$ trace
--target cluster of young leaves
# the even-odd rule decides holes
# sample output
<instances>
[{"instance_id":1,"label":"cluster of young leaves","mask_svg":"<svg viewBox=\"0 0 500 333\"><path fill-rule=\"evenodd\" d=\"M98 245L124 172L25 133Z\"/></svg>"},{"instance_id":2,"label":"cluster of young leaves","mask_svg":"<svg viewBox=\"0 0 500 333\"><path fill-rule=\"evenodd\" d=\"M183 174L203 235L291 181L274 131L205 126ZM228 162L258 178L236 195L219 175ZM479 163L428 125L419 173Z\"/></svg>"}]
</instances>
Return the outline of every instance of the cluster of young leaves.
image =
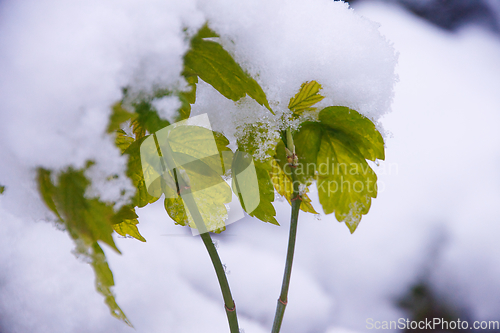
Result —
<instances>
[{"instance_id":1,"label":"cluster of young leaves","mask_svg":"<svg viewBox=\"0 0 500 333\"><path fill-rule=\"evenodd\" d=\"M363 215L368 213L371 203L371 198L375 198L377 194L376 182L377 177L366 161L384 160L384 141L373 122L356 111L342 106L327 107L319 111L313 106L325 98L319 92L322 86L314 80L303 84L297 94L291 98L288 107L296 119L306 113L317 116L317 121L305 121L301 123L298 130L293 133L295 152L287 151L287 142L285 130L281 136L281 140L267 153L272 157L255 163L259 176L259 188L261 195L261 204L258 209L250 214L264 221L276 224L275 211L272 205L274 190L291 204L293 193L292 171L301 185L301 211L317 214L307 194L309 186L315 181L318 189L319 199L325 214L335 213L336 219L340 222L345 222L351 232L355 231ZM238 149L253 154L260 144L253 135L255 131L238 143ZM298 162L292 168L291 161L295 153ZM263 130L258 125L256 130Z\"/></svg>"},{"instance_id":2,"label":"cluster of young leaves","mask_svg":"<svg viewBox=\"0 0 500 333\"><path fill-rule=\"evenodd\" d=\"M226 98L237 101L247 95L271 111L265 94L259 84L249 75L242 68L220 44L214 41L219 36L205 24L190 41L190 48L184 56L184 69L182 73L190 88L188 92L178 92L177 95L182 103L177 120L189 117L191 105L196 102L196 86L200 78L211 85ZM133 200L134 205L142 207L157 200L148 193L144 180L140 163L140 146L147 136L170 124L166 121L159 119L149 100L130 105L136 112L128 112L121 101L114 106L108 131L109 133L116 131L116 143L123 153L129 155L128 174L138 191ZM179 196L165 198L165 206L169 215L178 225L189 225L189 216ZM223 163L224 173L227 175L237 160L233 161L228 147L229 141L220 133L212 132ZM130 136L120 128L125 121L130 121L132 130ZM261 186L266 189L262 195L274 198L274 190L269 191L269 187ZM272 210L272 216L276 215L271 204L265 210ZM190 136L192 145L197 137ZM226 211L224 206L217 205L222 210ZM198 129L198 134L203 136ZM277 224L273 216L273 221Z\"/></svg>"},{"instance_id":3,"label":"cluster of young leaves","mask_svg":"<svg viewBox=\"0 0 500 333\"><path fill-rule=\"evenodd\" d=\"M259 85L216 40L219 36L205 24L190 40L190 47L184 57L184 68L182 73L190 89L186 91L157 90L153 96L132 99L124 89L124 99L112 106L112 112L107 132L115 136L115 144L128 159L126 175L131 179L136 191L130 203L115 213L114 203L103 202L98 198L89 198L84 195L91 182L85 176L85 169L77 170L70 168L55 175L50 170L38 169L39 191L46 205L63 225L77 245L77 252L89 258L96 275L96 289L105 297L105 301L113 315L131 325L123 312L117 304L110 288L114 285L113 276L99 243L104 243L120 254L113 240L112 233L132 237L145 242L137 227L138 223L136 209L158 201L162 194L148 192L141 160L141 145L171 123L160 118L152 103L155 98L172 95L178 96L182 103L175 120L183 120L190 116L191 107L196 101L196 87L200 79L214 87L217 91L230 100L237 101L248 95L273 113L263 90ZM302 185L300 210L316 214L307 193L313 181L317 182L320 202L326 214L335 213L337 220L345 222L353 233L362 215L367 213L376 191L333 192L320 184L347 181L353 183L370 181L374 186L377 178L365 160L384 159L383 139L371 121L353 110L343 107L328 107L318 113L318 121L305 121L294 134L295 152L287 151L287 142L285 134L269 151L270 158L263 160L253 159L258 185L253 190L260 200L256 208L248 209L238 188L242 186L234 175L242 171L248 164L247 156L253 156L259 147L259 141L250 133L246 140L238 141L238 149L233 153L228 147L229 141L220 133L200 128L189 136L190 145L203 142L212 137L216 141L218 155L215 160L222 161L220 169L210 159L203 159L190 166L200 175L210 173L214 183L220 184L216 193L205 199L206 204L200 206L200 212L207 220L211 216L224 216L225 209L231 190L224 181L223 177L232 176L232 188L239 198L243 208L251 215L263 221L278 225L273 204L276 192L287 199L290 204L293 199L293 184L291 175L294 171ZM313 106L324 98L319 93L321 87L315 80L303 84L299 92L291 99L288 107L296 118L307 112L317 112ZM193 227L192 219L179 192L179 183L175 175L171 175L175 182L171 196L165 196L164 203L168 215L178 224ZM182 160L182 154L196 154L190 146L179 137L169 143L177 147L176 156ZM312 165L319 166L324 164L332 166L325 174L319 170L299 169L300 165ZM299 164L292 171L290 167L291 153L296 153ZM340 165L346 164L342 172L333 172ZM216 224L223 221L211 221ZM224 229L222 224L218 231Z\"/></svg>"},{"instance_id":4,"label":"cluster of young leaves","mask_svg":"<svg viewBox=\"0 0 500 333\"><path fill-rule=\"evenodd\" d=\"M247 74L226 50L213 39L219 36L205 25L190 39L190 47L184 57L184 69L182 74L189 86L189 91L173 91L166 89L158 89L154 95L135 99L130 102L125 88L124 99L113 106L107 133L115 135L115 145L128 157L127 174L137 191L129 204L114 212L114 203L104 202L97 198L88 198L84 194L92 182L84 175L86 168L78 170L71 168L57 174L42 168L38 169L38 183L40 195L45 203L68 232L76 244L76 252L89 260L95 272L97 291L105 297L105 301L113 315L131 326L130 322L117 304L111 289L114 284L113 276L99 242L108 244L115 252L120 253L113 240L112 233L132 237L145 242L137 227L138 222L135 209L157 201L161 195L152 196L146 187L141 165L140 146L152 134L169 125L168 121L160 118L152 103L155 98L177 95L182 103L175 121L189 118L192 104L196 103L196 86L200 78L211 85L227 98L236 101L247 95L270 110L269 104L263 90L253 78ZM177 224L189 225L188 215L178 198L165 198L165 209ZM220 133L212 132L223 162L223 171L217 177L228 173L232 163L232 153L228 147L229 141ZM218 208L226 209L222 201ZM2 185L0 193L5 191Z\"/></svg>"}]
</instances>

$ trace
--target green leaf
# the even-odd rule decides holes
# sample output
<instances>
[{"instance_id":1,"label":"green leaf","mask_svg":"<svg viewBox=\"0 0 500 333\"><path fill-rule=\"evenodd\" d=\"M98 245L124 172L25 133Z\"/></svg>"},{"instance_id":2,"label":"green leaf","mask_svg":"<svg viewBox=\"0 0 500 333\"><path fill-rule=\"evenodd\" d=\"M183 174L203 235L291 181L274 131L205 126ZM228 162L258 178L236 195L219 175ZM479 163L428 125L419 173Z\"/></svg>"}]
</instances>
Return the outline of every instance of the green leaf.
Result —
<instances>
[{"instance_id":1,"label":"green leaf","mask_svg":"<svg viewBox=\"0 0 500 333\"><path fill-rule=\"evenodd\" d=\"M200 212L207 230L214 230L226 228L224 221L228 218L226 206L224 205L230 202L232 198L231 189L225 181L224 181L203 190L193 191L191 194ZM197 228L194 223L189 210L188 212L189 222L191 227Z\"/></svg>"},{"instance_id":2,"label":"green leaf","mask_svg":"<svg viewBox=\"0 0 500 333\"><path fill-rule=\"evenodd\" d=\"M311 178L316 179L317 161L317 155L321 144L322 134L324 126L319 123L313 122L306 122L301 125L300 130L295 135L294 140L296 153L299 158L299 162L296 169L297 178L304 184Z\"/></svg>"},{"instance_id":3,"label":"green leaf","mask_svg":"<svg viewBox=\"0 0 500 333\"><path fill-rule=\"evenodd\" d=\"M227 146L229 142L223 135L200 126L181 124L180 125L167 127L145 139L141 146L142 157L145 162L144 169L146 180L146 186L149 186L150 193L158 189L166 195L165 206L168 213L177 224L186 225L196 229L201 226L198 222L203 222L207 230L211 231L224 230L224 221L227 217L227 211L225 205L231 201L231 189L221 176L225 174L232 158L232 153ZM198 216L195 211L200 213L202 221L194 221L193 216ZM152 168L155 172L148 173L148 168ZM158 179L160 186L156 185Z\"/></svg>"},{"instance_id":4,"label":"green leaf","mask_svg":"<svg viewBox=\"0 0 500 333\"><path fill-rule=\"evenodd\" d=\"M96 241L92 244L91 265L93 268L95 273L96 279L95 283L97 291L105 297L105 303L107 304L111 314L118 319L123 321L132 328L133 326L116 302L115 297L111 289L114 285L114 280L113 275L110 269L103 251Z\"/></svg>"},{"instance_id":5,"label":"green leaf","mask_svg":"<svg viewBox=\"0 0 500 333\"><path fill-rule=\"evenodd\" d=\"M217 168L214 166L207 164L203 159L192 160L190 156L180 153L173 153L173 157L175 161L180 167L176 168L182 173L182 176L187 176L189 180L189 185L192 191L201 191L218 185L225 182L221 176L223 174L221 169L221 161L218 154L214 156L219 160L219 164ZM211 159L208 161L213 161L216 159ZM177 178L181 175L177 174Z\"/></svg>"},{"instance_id":6,"label":"green leaf","mask_svg":"<svg viewBox=\"0 0 500 333\"><path fill-rule=\"evenodd\" d=\"M225 204L231 202L231 190L228 184L216 173L205 164L203 169L196 167L203 165L203 162L191 163L185 170L191 185L190 189L190 193L181 194L181 196L169 197L165 198L165 208L170 217L178 224L183 225L188 225L194 229L199 229L192 216L191 209L197 209L200 213L207 230L214 231L225 227L224 220L227 220L227 211ZM197 207L188 207L186 203L185 196L190 196L194 201Z\"/></svg>"},{"instance_id":7,"label":"green leaf","mask_svg":"<svg viewBox=\"0 0 500 333\"><path fill-rule=\"evenodd\" d=\"M145 182L141 160L141 156L140 149L141 143L148 137L143 137L138 140L133 142L126 150L123 154L127 154L129 158L127 168L127 175L131 180L136 189L136 193L132 199L132 204L138 207L143 207L150 203L156 202L162 194L159 194L157 198L149 194Z\"/></svg>"},{"instance_id":8,"label":"green leaf","mask_svg":"<svg viewBox=\"0 0 500 333\"><path fill-rule=\"evenodd\" d=\"M191 47L184 57L185 72L190 72L194 73L204 81L211 85L225 97L234 101L238 101L245 96L248 95L255 100L261 105L263 105L274 114L270 107L264 92L258 83L246 73L227 51L218 43L204 39L204 38L217 36L207 27L203 27L200 31L191 41Z\"/></svg>"},{"instance_id":9,"label":"green leaf","mask_svg":"<svg viewBox=\"0 0 500 333\"><path fill-rule=\"evenodd\" d=\"M327 167L326 173L319 169L318 182L318 187L319 199L326 214L334 212L337 220L345 222L352 234L357 227L361 219L362 215L367 214L371 205L371 197L375 198L377 194L376 189L376 184L377 178L375 174L356 147L341 133L328 130L323 133L321 146L318 155L318 165Z\"/></svg>"},{"instance_id":10,"label":"green leaf","mask_svg":"<svg viewBox=\"0 0 500 333\"><path fill-rule=\"evenodd\" d=\"M245 152L237 150L234 156L232 166L232 187L234 192L238 197L242 207L249 215L257 218L262 221L271 223L276 225L280 225L275 218L276 212L272 203L274 200L274 191L272 182L265 164L253 161L251 155Z\"/></svg>"},{"instance_id":11,"label":"green leaf","mask_svg":"<svg viewBox=\"0 0 500 333\"><path fill-rule=\"evenodd\" d=\"M76 170L69 168L65 171L60 173L57 178L57 186L52 182L51 171L39 167L37 180L40 194L47 207L55 214L75 242L76 246L76 253L89 258L96 275L96 290L103 295L112 315L132 326L123 312L116 303L115 298L110 288L114 285L113 276L110 270L103 252L97 241L102 241L119 253L112 237L114 223L124 217L136 217L135 212L131 215L130 207L123 208L116 215L113 209L113 205L102 202L95 198L91 199L86 198L85 193L91 182L84 175L84 170Z\"/></svg>"},{"instance_id":12,"label":"green leaf","mask_svg":"<svg viewBox=\"0 0 500 333\"><path fill-rule=\"evenodd\" d=\"M227 167L225 165L233 154L227 146L230 142L221 134L199 126L179 126L170 131L168 138L162 133L157 134L160 147L163 153L171 151L173 161L189 182L190 193L181 195L184 210L179 200L175 201L170 200L166 201L166 207L171 217L177 215L176 223L188 225L192 228L198 228L192 216L192 209L197 209L200 213L207 230L212 231L224 230L225 226L224 222L227 218L227 211L225 204L231 202L232 197L230 187L221 176L225 174ZM186 207L185 195L191 196L197 207ZM172 211L172 203L177 207L176 212ZM183 221L179 220L182 216Z\"/></svg>"},{"instance_id":13,"label":"green leaf","mask_svg":"<svg viewBox=\"0 0 500 333\"><path fill-rule=\"evenodd\" d=\"M191 105L196 103L196 94L197 88L196 84L198 83L198 77L196 73L190 69L185 66L182 74L188 84L189 90L187 91L182 91L177 93L178 98L181 102L181 106L179 110L179 115L176 120L177 121L183 120L189 118L191 110Z\"/></svg>"},{"instance_id":14,"label":"green leaf","mask_svg":"<svg viewBox=\"0 0 500 333\"><path fill-rule=\"evenodd\" d=\"M138 217L133 206L129 205L125 205L112 217L113 228L118 234L124 237L130 236L139 240L143 242L147 242L144 238L139 232L137 225L139 223L137 219Z\"/></svg>"},{"instance_id":15,"label":"green leaf","mask_svg":"<svg viewBox=\"0 0 500 333\"><path fill-rule=\"evenodd\" d=\"M292 98L290 100L288 107L290 110L297 114L301 114L315 104L324 99L324 96L319 94L319 90L321 89L321 85L315 81L310 81L302 84L300 89L298 93Z\"/></svg>"},{"instance_id":16,"label":"green leaf","mask_svg":"<svg viewBox=\"0 0 500 333\"><path fill-rule=\"evenodd\" d=\"M376 159L385 160L384 143L383 138L371 120L365 117L356 111L343 106L334 106L323 109L319 114L319 121L334 130L344 133L361 152L365 159L375 161Z\"/></svg>"},{"instance_id":17,"label":"green leaf","mask_svg":"<svg viewBox=\"0 0 500 333\"><path fill-rule=\"evenodd\" d=\"M3 194L5 190L5 186L1 185L0 186L0 194Z\"/></svg>"},{"instance_id":18,"label":"green leaf","mask_svg":"<svg viewBox=\"0 0 500 333\"><path fill-rule=\"evenodd\" d=\"M191 111L191 104L194 104L196 101L196 85L198 82L198 77L195 75L188 76L184 75L189 85L190 91L182 91L178 93L179 100L181 101L181 106L179 110L179 115L176 120L177 121L183 120L189 118Z\"/></svg>"},{"instance_id":19,"label":"green leaf","mask_svg":"<svg viewBox=\"0 0 500 333\"><path fill-rule=\"evenodd\" d=\"M220 156L220 153L224 151L228 152L230 149L226 147L230 142L220 133L214 132L206 128L198 126L179 126L168 133L168 138L162 139L163 133L158 133L158 140L168 141L171 150L175 153L182 153L178 157L186 156L186 160L178 162L185 163L192 161L200 160L207 164L220 175L224 174ZM161 143L159 147L163 147Z\"/></svg>"},{"instance_id":20,"label":"green leaf","mask_svg":"<svg viewBox=\"0 0 500 333\"><path fill-rule=\"evenodd\" d=\"M110 117L110 121L108 125L107 132L107 133L111 133L115 131L120 129L122 123L123 123L136 117L136 115L135 114L128 111L122 107L122 102L117 102L119 103L115 103L112 107L112 113Z\"/></svg>"},{"instance_id":21,"label":"green leaf","mask_svg":"<svg viewBox=\"0 0 500 333\"><path fill-rule=\"evenodd\" d=\"M384 150L383 139L371 121L354 110L343 107L329 107L322 110L319 115L320 122L304 122L294 138L296 152L299 159L299 164L296 170L300 181L306 181L312 178L317 180L318 193L320 202L326 214L335 213L336 219L340 222L345 222L352 234L357 227L363 215L367 214L371 205L371 198L375 198L377 194L376 182L378 178L365 160L384 159Z\"/></svg>"},{"instance_id":22,"label":"green leaf","mask_svg":"<svg viewBox=\"0 0 500 333\"><path fill-rule=\"evenodd\" d=\"M272 171L269 173L271 178L272 183L278 194L284 197L288 202L290 206L293 198L293 183L289 175L286 174L280 166L278 161L274 158L271 163L272 163ZM305 193L301 194L302 200L300 207L302 211L311 213L318 214L313 207L311 203L311 199L307 196L308 188L306 188Z\"/></svg>"},{"instance_id":23,"label":"green leaf","mask_svg":"<svg viewBox=\"0 0 500 333\"><path fill-rule=\"evenodd\" d=\"M200 29L194 38L201 39L206 38L210 38L219 37L219 36L216 32L209 28L208 24L206 22Z\"/></svg>"},{"instance_id":24,"label":"green leaf","mask_svg":"<svg viewBox=\"0 0 500 333\"><path fill-rule=\"evenodd\" d=\"M126 132L121 129L118 129L116 133L115 144L121 151L123 154L127 149L135 140L133 137L129 136Z\"/></svg>"},{"instance_id":25,"label":"green leaf","mask_svg":"<svg viewBox=\"0 0 500 333\"><path fill-rule=\"evenodd\" d=\"M39 168L39 187L42 197L49 208L54 211L66 226L74 238L82 238L88 243L92 243L99 240L103 241L119 253L111 235L113 231L112 226L111 219L114 214L113 206L101 202L97 199L87 199L84 194L90 182L84 175L82 170L78 171L71 168L60 174L58 178L58 185L54 186L50 179L50 171Z\"/></svg>"},{"instance_id":26,"label":"green leaf","mask_svg":"<svg viewBox=\"0 0 500 333\"><path fill-rule=\"evenodd\" d=\"M60 216L53 198L54 198L56 189L52 182L51 177L51 172L48 170L39 167L38 172L37 181L38 183L39 191L46 206L57 216L60 221L63 221L63 218Z\"/></svg>"},{"instance_id":27,"label":"green leaf","mask_svg":"<svg viewBox=\"0 0 500 333\"><path fill-rule=\"evenodd\" d=\"M140 139L147 135L155 132L171 124L166 120L161 119L158 114L153 108L150 102L146 101L142 101L134 105L137 116L132 122L132 126L135 137L136 140Z\"/></svg>"},{"instance_id":28,"label":"green leaf","mask_svg":"<svg viewBox=\"0 0 500 333\"><path fill-rule=\"evenodd\" d=\"M184 72L183 74L186 80L191 88L191 90L187 92L183 92L182 95L186 100L189 104L195 104L196 100L196 85L198 82L198 78L196 74L188 74L188 72Z\"/></svg>"},{"instance_id":29,"label":"green leaf","mask_svg":"<svg viewBox=\"0 0 500 333\"><path fill-rule=\"evenodd\" d=\"M188 217L184 203L181 197L177 196L178 197L166 197L164 201L164 205L166 210L168 214L176 224L184 226L188 226L190 222Z\"/></svg>"},{"instance_id":30,"label":"green leaf","mask_svg":"<svg viewBox=\"0 0 500 333\"><path fill-rule=\"evenodd\" d=\"M272 161L272 169L270 172L271 177L274 187L279 195L283 196L290 204L293 196L293 183L291 177L292 171L287 160L284 142L280 141L276 147L276 152ZM306 187L302 196L302 202L300 208L302 211L317 214L311 203L310 198L306 195L309 191L308 186L312 183L307 178L302 182ZM301 179L301 167L299 163L299 167L295 169L295 173L299 180Z\"/></svg>"},{"instance_id":31,"label":"green leaf","mask_svg":"<svg viewBox=\"0 0 500 333\"><path fill-rule=\"evenodd\" d=\"M248 214L257 218L264 222L268 222L276 225L280 225L275 218L276 212L272 203L274 202L274 190L272 180L269 171L272 169L271 164L271 160L276 148L276 144L270 143L265 154L270 157L264 160L254 159L255 155L264 155L261 153L257 154L263 144L269 141L268 129L264 123L259 122L250 124L245 128L245 135L238 140L238 150L234 156L238 155L238 159L233 160L232 179L233 190L237 195L243 208ZM237 175L250 165L250 160L255 170L255 176L258 181L246 180L247 185L244 178L239 181ZM252 196L259 199L258 207L249 209L245 205L245 201L249 201ZM251 190L252 186L255 189Z\"/></svg>"},{"instance_id":32,"label":"green leaf","mask_svg":"<svg viewBox=\"0 0 500 333\"><path fill-rule=\"evenodd\" d=\"M222 171L222 175L230 175L230 173L233 157L233 153L231 149L227 147L230 143L228 139L221 133L214 131L213 133L215 141L217 146L217 150L219 151L219 158L221 162L223 170ZM210 163L205 162L208 164Z\"/></svg>"},{"instance_id":33,"label":"green leaf","mask_svg":"<svg viewBox=\"0 0 500 333\"><path fill-rule=\"evenodd\" d=\"M139 223L137 219L133 219L131 220L123 220L123 222L116 224L113 225L113 229L119 234L124 237L128 236L127 235L137 239L143 242L146 242L146 240L140 233L137 227L138 222Z\"/></svg>"},{"instance_id":34,"label":"green leaf","mask_svg":"<svg viewBox=\"0 0 500 333\"><path fill-rule=\"evenodd\" d=\"M113 224L118 224L126 220L133 220L138 218L137 214L135 212L135 207L131 205L126 205L121 207L119 211L115 214L113 216L111 220L112 225Z\"/></svg>"},{"instance_id":35,"label":"green leaf","mask_svg":"<svg viewBox=\"0 0 500 333\"><path fill-rule=\"evenodd\" d=\"M124 90L124 96L120 102L115 103L112 107L112 111L107 129L107 133L112 133L119 130L126 121L130 121L132 129L136 139L140 139L146 135L154 132L170 124L168 121L160 118L156 109L152 106L151 102L155 99L174 95L178 97L181 102L181 106L178 111L178 114L175 120L178 121L188 118L190 114L191 106L190 104L194 104L196 97L196 84L199 80L194 73L182 72L188 82L190 89L189 91L174 91L167 89L155 89L153 96L146 96L139 99L130 105L134 112L130 112L123 107L123 102L127 97L127 89Z\"/></svg>"}]
</instances>

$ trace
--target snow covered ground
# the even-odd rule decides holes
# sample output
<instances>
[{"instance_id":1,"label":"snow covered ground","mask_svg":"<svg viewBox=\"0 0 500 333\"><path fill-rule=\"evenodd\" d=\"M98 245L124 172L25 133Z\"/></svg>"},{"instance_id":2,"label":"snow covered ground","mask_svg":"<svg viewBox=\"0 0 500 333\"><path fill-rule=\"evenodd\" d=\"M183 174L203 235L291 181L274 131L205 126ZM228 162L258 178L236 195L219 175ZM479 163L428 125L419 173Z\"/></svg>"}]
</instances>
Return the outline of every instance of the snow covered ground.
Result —
<instances>
[{"instance_id":1,"label":"snow covered ground","mask_svg":"<svg viewBox=\"0 0 500 333\"><path fill-rule=\"evenodd\" d=\"M304 214L300 217L296 256L282 332L328 332L365 331L366 319L395 320L406 315L395 303L415 283L424 276L440 291L440 296L464 309L476 320L500 320L500 164L500 93L500 38L484 29L468 25L455 33L445 32L395 6L368 2L356 4L355 11L381 24L381 31L394 45L399 54L398 75L393 111L381 120L385 129L393 134L387 141L386 160L376 169L382 190L353 236L331 216L320 218ZM228 332L227 323L215 275L200 239L191 236L190 231L173 225L159 202L140 211L140 229L147 243L121 238L115 239L123 255L105 250L115 277L117 301L139 332ZM77 260L71 253L74 245L67 235L44 221L22 220L4 210L0 212L0 333L51 332L135 332L110 316L101 296L94 291L92 267ZM269 332L282 278L288 231L289 206L285 201L276 204L280 228L248 218L230 225L227 231L217 237L221 257L230 272L228 276L238 310L240 325L246 333Z\"/></svg>"}]
</instances>

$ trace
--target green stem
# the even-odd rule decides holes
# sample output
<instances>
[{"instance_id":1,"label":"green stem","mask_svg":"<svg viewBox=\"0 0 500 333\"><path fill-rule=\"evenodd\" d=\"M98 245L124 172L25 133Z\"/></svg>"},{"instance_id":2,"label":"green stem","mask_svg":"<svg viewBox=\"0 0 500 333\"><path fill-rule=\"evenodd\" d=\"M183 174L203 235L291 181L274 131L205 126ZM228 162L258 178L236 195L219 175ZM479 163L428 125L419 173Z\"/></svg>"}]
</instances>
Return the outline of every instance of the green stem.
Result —
<instances>
[{"instance_id":1,"label":"green stem","mask_svg":"<svg viewBox=\"0 0 500 333\"><path fill-rule=\"evenodd\" d=\"M210 235L207 230L200 212L192 194L190 186L178 171L175 161L172 158L173 155L168 144L164 145L166 151L161 160L164 172L168 172L167 165L171 167L172 173L174 178L177 182L180 195L184 202L187 209L191 215L199 232L205 246L208 252L216 273L223 297L226 312L231 333L239 333L239 328L234 300L233 300L224 268ZM162 156L156 135L154 135L155 141L159 155ZM164 186L162 180L162 187Z\"/></svg>"},{"instance_id":2,"label":"green stem","mask_svg":"<svg viewBox=\"0 0 500 333\"><path fill-rule=\"evenodd\" d=\"M299 186L295 172L295 167L292 163L291 168L291 174L293 185L293 192L291 204L291 217L289 238L287 254L285 267L281 291L280 297L279 297L272 329L272 333L279 333L288 299L288 291L290 282L293 259L295 247L297 230L299 212L302 199L299 192ZM295 151L293 141L291 138L290 130L287 128L287 145L289 150L295 155ZM294 160L294 155L291 159Z\"/></svg>"},{"instance_id":3,"label":"green stem","mask_svg":"<svg viewBox=\"0 0 500 333\"><path fill-rule=\"evenodd\" d=\"M185 189L181 191L181 196L194 220L204 244L208 252L216 273L223 297L227 317L231 333L239 333L239 329L235 305L230 289L224 268L210 235L207 230L195 201L191 194L191 189L182 182L184 182L182 177L178 176L179 186Z\"/></svg>"},{"instance_id":4,"label":"green stem","mask_svg":"<svg viewBox=\"0 0 500 333\"><path fill-rule=\"evenodd\" d=\"M221 290L223 296L225 307L226 312L229 324L231 333L239 333L239 329L236 310L234 301L232 297L230 289L224 269L217 251L213 243L209 233L202 233L201 237L210 256L213 265L215 269Z\"/></svg>"}]
</instances>

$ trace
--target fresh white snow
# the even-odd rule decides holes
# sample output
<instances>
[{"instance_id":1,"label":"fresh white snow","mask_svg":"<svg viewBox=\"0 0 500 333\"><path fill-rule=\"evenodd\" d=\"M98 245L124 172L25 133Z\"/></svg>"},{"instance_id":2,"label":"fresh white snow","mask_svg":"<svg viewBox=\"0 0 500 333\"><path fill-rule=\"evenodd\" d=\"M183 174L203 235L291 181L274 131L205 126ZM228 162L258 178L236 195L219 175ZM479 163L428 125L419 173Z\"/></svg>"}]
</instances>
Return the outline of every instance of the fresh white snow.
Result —
<instances>
[{"instance_id":1,"label":"fresh white snow","mask_svg":"<svg viewBox=\"0 0 500 333\"><path fill-rule=\"evenodd\" d=\"M34 165L60 169L69 163L80 167L88 157L107 167L94 171L97 179L122 170L123 163L108 137L103 136L110 105L120 97L120 86L133 82L147 90L152 82L179 86L180 58L186 47L181 34L171 32L185 25L195 30L208 17L247 70L255 74L275 105L285 104L304 80L318 79L332 97L328 102L349 105L380 121L388 132L386 158L377 170L382 190L353 236L331 216L301 215L289 299L282 332L364 332L366 319L395 320L406 315L394 304L427 270L431 283L456 304L467 308L477 320L500 320L500 289L496 285L500 275L499 217L500 185L500 96L497 91L500 81L500 37L470 25L455 33L444 32L394 6L371 2L358 4L353 12L368 19L362 19L338 4L329 1L247 2L230 9L225 1L194 2L134 1L6 1L0 3L0 183L8 188L0 198L0 332L135 332L111 316L101 296L95 291L92 268L70 254L74 246L68 235L43 220L48 214L38 198L32 177ZM227 323L216 278L201 240L186 229L172 224L160 202L140 210L140 230L147 242L116 238L122 256L104 248L115 277L117 301L139 332L228 332ZM222 260L226 265L242 328L248 333L269 332L282 278L288 233L289 206L285 201L276 203L281 228L248 218L230 225L217 239ZM202 86L194 113L203 113L218 102L209 86ZM397 83L391 113L386 115L392 95L394 53L369 20L380 23L380 31L398 52ZM244 101L242 105L258 115L261 109L252 101ZM225 101L222 105L234 119L235 103ZM96 192L111 198L110 188L98 187ZM327 27L320 38L313 33L321 26ZM119 187L130 188L126 179L119 179ZM307 47L294 43L297 34ZM265 64L275 64L266 72ZM381 85L371 83L379 77ZM320 48L317 55L309 49Z\"/></svg>"}]
</instances>

